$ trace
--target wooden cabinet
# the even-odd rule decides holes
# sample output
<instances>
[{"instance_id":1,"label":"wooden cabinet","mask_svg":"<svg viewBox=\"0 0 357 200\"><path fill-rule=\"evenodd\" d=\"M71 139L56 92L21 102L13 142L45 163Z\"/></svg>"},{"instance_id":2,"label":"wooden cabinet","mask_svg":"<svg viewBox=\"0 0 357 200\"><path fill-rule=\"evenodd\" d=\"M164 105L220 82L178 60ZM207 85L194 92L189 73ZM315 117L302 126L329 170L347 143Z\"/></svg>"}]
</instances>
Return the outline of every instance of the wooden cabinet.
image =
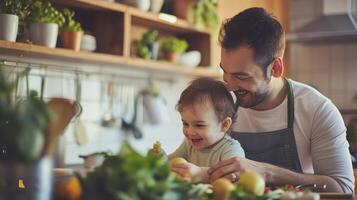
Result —
<instances>
[{"instance_id":1,"label":"wooden cabinet","mask_svg":"<svg viewBox=\"0 0 357 200\"><path fill-rule=\"evenodd\" d=\"M180 73L195 76L206 76L215 77L220 76L217 68L213 69L208 66L212 65L211 60L210 31L197 29L194 25L180 19L171 22L155 14L144 12L132 7L117 3L112 3L102 0L52 0L53 5L58 8L68 7L76 12L76 19L81 23L84 30L89 32L95 36L97 41L97 48L96 52L76 52L71 50L59 48L53 49L29 44L0 41L0 53L12 53L26 55L44 57L52 59L65 59L74 63L79 61L83 62L103 64L111 64L120 67L133 67L139 69L155 70ZM159 29L160 35L167 36L171 35L186 39L189 44L189 50L197 50L201 52L202 56L200 67L193 69L163 61L149 61L136 58L133 52L132 45L134 40L140 38L143 33L150 29Z\"/></svg>"}]
</instances>

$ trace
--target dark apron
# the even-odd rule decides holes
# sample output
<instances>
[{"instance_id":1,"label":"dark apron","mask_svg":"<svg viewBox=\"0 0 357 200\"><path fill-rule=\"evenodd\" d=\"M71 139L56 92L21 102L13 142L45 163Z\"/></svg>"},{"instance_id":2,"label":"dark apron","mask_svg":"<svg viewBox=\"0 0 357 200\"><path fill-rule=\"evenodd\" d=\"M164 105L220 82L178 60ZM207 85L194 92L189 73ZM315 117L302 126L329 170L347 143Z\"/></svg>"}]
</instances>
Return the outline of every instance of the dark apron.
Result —
<instances>
[{"instance_id":1,"label":"dark apron","mask_svg":"<svg viewBox=\"0 0 357 200\"><path fill-rule=\"evenodd\" d=\"M274 165L292 170L298 172L302 172L302 171L297 151L295 139L293 130L294 118L294 96L292 87L290 81L286 79L288 86L288 127L285 129L269 132L246 133L244 132L231 132L231 136L235 139L238 140L245 151L246 158L257 161L262 162L269 163ZM239 115L238 118L239 121Z\"/></svg>"}]
</instances>

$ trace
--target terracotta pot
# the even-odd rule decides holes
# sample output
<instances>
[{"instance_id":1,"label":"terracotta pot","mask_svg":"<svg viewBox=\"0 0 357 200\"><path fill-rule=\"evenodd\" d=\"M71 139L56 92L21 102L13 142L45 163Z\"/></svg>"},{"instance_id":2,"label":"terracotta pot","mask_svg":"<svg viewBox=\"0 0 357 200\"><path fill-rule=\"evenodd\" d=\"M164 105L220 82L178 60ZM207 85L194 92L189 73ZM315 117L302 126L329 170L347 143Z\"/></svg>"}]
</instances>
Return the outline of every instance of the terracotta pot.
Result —
<instances>
[{"instance_id":1,"label":"terracotta pot","mask_svg":"<svg viewBox=\"0 0 357 200\"><path fill-rule=\"evenodd\" d=\"M180 56L180 54L175 52L167 51L168 52L164 52L165 58L169 61L174 63L178 63Z\"/></svg>"},{"instance_id":2,"label":"terracotta pot","mask_svg":"<svg viewBox=\"0 0 357 200\"><path fill-rule=\"evenodd\" d=\"M188 20L188 12L189 10L193 5L196 1L197 0L173 0L173 9L174 15L178 17L183 19Z\"/></svg>"},{"instance_id":3,"label":"terracotta pot","mask_svg":"<svg viewBox=\"0 0 357 200\"><path fill-rule=\"evenodd\" d=\"M76 51L79 51L80 49L81 39L83 35L83 32L61 32L61 37L62 47L65 48L72 49Z\"/></svg>"}]
</instances>

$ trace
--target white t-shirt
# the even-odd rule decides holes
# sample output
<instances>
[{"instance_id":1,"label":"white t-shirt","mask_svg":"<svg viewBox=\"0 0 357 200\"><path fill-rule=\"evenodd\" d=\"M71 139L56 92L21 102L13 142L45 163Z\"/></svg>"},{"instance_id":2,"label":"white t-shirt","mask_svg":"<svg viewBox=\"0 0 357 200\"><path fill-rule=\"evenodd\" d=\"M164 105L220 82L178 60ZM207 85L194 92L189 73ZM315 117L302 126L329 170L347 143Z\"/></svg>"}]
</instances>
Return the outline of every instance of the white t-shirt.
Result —
<instances>
[{"instance_id":1,"label":"white t-shirt","mask_svg":"<svg viewBox=\"0 0 357 200\"><path fill-rule=\"evenodd\" d=\"M295 81L291 81L294 94L294 106L295 110L294 117L294 134L297 145L297 149L302 169L304 173L311 173L323 175L327 175L333 178L338 182L345 192L352 192L354 188L354 179L351 159L350 154L348 149L349 145L346 139L346 128L341 115L336 107L331 101L316 90L309 86ZM264 111L258 111L240 107L238 110L237 119L232 127L233 131L242 132L268 132L287 128L287 97L279 106L272 109Z\"/></svg>"},{"instance_id":2,"label":"white t-shirt","mask_svg":"<svg viewBox=\"0 0 357 200\"><path fill-rule=\"evenodd\" d=\"M195 150L190 143L185 139L178 149L176 149L173 153L169 155L169 160L176 157L180 157L184 158L189 162L201 167L209 167L214 165L221 161L229 159L236 156L244 157L245 155L244 151L238 141L232 138L226 134L218 143L211 147L200 150Z\"/></svg>"}]
</instances>

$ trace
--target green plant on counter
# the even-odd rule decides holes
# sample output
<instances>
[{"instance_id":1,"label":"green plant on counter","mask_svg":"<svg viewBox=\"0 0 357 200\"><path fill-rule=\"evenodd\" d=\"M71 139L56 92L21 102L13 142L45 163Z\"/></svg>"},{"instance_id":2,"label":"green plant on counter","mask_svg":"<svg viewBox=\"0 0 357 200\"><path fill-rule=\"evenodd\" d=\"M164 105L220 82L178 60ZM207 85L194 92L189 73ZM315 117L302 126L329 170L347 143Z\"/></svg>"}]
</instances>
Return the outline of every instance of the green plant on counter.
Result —
<instances>
[{"instance_id":1,"label":"green plant on counter","mask_svg":"<svg viewBox=\"0 0 357 200\"><path fill-rule=\"evenodd\" d=\"M51 120L51 115L46 105L42 100L35 96L35 92L31 92L28 97L20 98L15 98L15 92L16 84L9 81L8 77L0 67L0 146L3 151L0 155L0 161L30 162L39 158L44 142L44 131Z\"/></svg>"},{"instance_id":2,"label":"green plant on counter","mask_svg":"<svg viewBox=\"0 0 357 200\"><path fill-rule=\"evenodd\" d=\"M81 24L74 19L74 17L75 13L72 11L66 8L62 10L62 11L65 21L62 27L61 26L61 31L66 32L82 32Z\"/></svg>"},{"instance_id":3,"label":"green plant on counter","mask_svg":"<svg viewBox=\"0 0 357 200\"><path fill-rule=\"evenodd\" d=\"M185 52L188 47L188 42L187 44L186 40L175 38L177 37L170 37L163 41L161 45L161 50L165 52L175 52L180 54L184 52Z\"/></svg>"},{"instance_id":4,"label":"green plant on counter","mask_svg":"<svg viewBox=\"0 0 357 200\"><path fill-rule=\"evenodd\" d=\"M204 184L194 185L178 180L169 170L167 158L161 154L152 154L150 153L146 156L141 155L132 148L126 140L122 146L119 154L114 156L107 156L102 166L96 168L83 179L81 179L81 184L83 191L82 199L91 200L103 199L108 200L138 200L142 199L149 200L179 200L183 199L188 200L199 200L210 199L211 195L209 186Z\"/></svg>"},{"instance_id":5,"label":"green plant on counter","mask_svg":"<svg viewBox=\"0 0 357 200\"><path fill-rule=\"evenodd\" d=\"M219 25L220 19L218 11L218 4L217 0L197 0L196 2L189 11L188 17L190 21L194 23L198 28L203 28L207 27L215 31L218 29Z\"/></svg>"},{"instance_id":6,"label":"green plant on counter","mask_svg":"<svg viewBox=\"0 0 357 200\"><path fill-rule=\"evenodd\" d=\"M30 6L31 12L29 16L29 21L35 23L54 23L58 24L59 27L62 27L65 21L65 19L62 13L52 6L50 2L43 2L39 0L35 0L31 6L31 8Z\"/></svg>"}]
</instances>

